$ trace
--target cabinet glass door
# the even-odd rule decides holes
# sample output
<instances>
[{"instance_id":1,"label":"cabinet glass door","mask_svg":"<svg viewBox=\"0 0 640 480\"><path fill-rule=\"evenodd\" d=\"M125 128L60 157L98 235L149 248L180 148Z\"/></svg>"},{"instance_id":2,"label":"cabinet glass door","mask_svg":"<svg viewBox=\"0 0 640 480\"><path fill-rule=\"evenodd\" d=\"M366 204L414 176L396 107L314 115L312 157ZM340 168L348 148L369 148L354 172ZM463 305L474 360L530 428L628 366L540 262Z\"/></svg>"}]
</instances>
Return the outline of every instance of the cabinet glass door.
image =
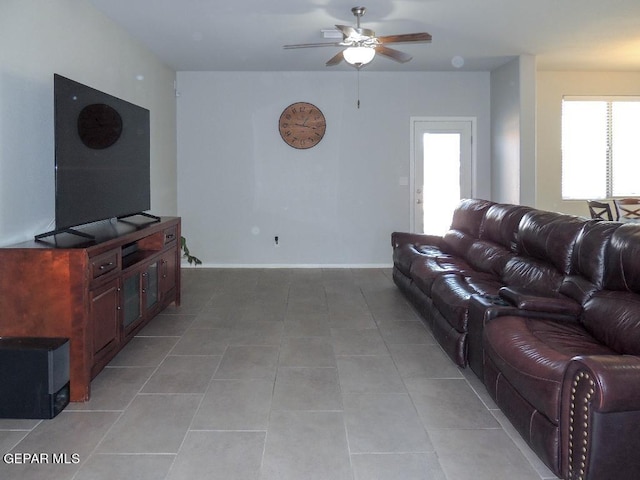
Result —
<instances>
[{"instance_id":1,"label":"cabinet glass door","mask_svg":"<svg viewBox=\"0 0 640 480\"><path fill-rule=\"evenodd\" d=\"M123 292L123 323L124 327L129 326L141 317L140 276L138 275L134 275L124 279Z\"/></svg>"},{"instance_id":2,"label":"cabinet glass door","mask_svg":"<svg viewBox=\"0 0 640 480\"><path fill-rule=\"evenodd\" d=\"M145 273L143 274L145 278L145 285L144 289L145 297L145 303L146 309L150 309L158 303L159 297L159 263L155 262L149 266Z\"/></svg>"}]
</instances>

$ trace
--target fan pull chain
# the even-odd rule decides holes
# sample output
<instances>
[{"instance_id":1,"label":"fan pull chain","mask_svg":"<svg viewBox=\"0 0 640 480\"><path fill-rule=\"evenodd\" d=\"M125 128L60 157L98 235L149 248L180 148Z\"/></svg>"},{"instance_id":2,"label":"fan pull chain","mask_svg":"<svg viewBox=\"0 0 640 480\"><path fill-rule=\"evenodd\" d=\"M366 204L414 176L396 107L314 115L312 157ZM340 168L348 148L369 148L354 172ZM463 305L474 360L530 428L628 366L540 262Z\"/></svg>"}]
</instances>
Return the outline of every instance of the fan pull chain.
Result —
<instances>
[{"instance_id":1,"label":"fan pull chain","mask_svg":"<svg viewBox=\"0 0 640 480\"><path fill-rule=\"evenodd\" d=\"M360 70L361 69L357 68L357 108L360 109Z\"/></svg>"}]
</instances>

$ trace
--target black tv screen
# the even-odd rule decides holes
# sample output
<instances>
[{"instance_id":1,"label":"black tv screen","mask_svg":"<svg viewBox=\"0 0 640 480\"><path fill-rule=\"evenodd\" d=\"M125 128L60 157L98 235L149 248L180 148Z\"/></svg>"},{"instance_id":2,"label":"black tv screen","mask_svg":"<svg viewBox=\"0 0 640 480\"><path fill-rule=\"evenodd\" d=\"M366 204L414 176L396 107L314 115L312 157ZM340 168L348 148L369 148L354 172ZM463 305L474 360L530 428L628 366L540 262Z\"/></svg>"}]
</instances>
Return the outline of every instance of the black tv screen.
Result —
<instances>
[{"instance_id":1,"label":"black tv screen","mask_svg":"<svg viewBox=\"0 0 640 480\"><path fill-rule=\"evenodd\" d=\"M59 75L54 74L55 150L55 223L58 230L106 219L134 215L150 209L150 123L148 110Z\"/></svg>"}]
</instances>

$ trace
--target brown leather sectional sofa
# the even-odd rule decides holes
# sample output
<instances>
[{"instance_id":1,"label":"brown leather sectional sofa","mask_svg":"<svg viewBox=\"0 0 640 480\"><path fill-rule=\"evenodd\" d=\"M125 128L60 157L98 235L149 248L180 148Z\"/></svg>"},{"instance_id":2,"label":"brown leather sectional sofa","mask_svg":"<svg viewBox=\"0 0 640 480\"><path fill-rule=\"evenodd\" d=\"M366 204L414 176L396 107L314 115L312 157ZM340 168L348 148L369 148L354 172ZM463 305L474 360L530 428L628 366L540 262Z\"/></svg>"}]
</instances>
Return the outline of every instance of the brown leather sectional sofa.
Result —
<instances>
[{"instance_id":1,"label":"brown leather sectional sofa","mask_svg":"<svg viewBox=\"0 0 640 480\"><path fill-rule=\"evenodd\" d=\"M397 232L392 233L394 282L412 302L446 353L461 367L469 367L481 378L493 399L531 447L556 475L566 479L640 479L640 302L640 224L595 221L569 215L475 199L463 200L454 213L450 230L443 237Z\"/></svg>"}]
</instances>

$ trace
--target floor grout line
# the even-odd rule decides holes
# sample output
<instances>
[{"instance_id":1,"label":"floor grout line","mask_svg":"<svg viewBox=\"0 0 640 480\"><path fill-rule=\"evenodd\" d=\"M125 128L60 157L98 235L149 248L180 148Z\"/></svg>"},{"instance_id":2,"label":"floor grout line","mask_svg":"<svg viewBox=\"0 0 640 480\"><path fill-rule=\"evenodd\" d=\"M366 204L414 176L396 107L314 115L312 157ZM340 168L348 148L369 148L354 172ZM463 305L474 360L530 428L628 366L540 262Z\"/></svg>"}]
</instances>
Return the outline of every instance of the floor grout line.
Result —
<instances>
[{"instance_id":1,"label":"floor grout line","mask_svg":"<svg viewBox=\"0 0 640 480\"><path fill-rule=\"evenodd\" d=\"M280 452L279 439L283 432L272 429L282 427L282 419L304 418L308 420L320 418L341 419L341 431L346 447L345 457L350 473L349 480L360 477L357 469L368 468L381 462L392 466L403 455L426 462L421 468L429 468L427 475L436 475L433 479L464 480L460 478L453 478L448 466L448 449L433 440L434 435L474 432L505 432L508 439L522 455L525 463L535 470L535 466L530 457L533 453L522 450L524 443L514 439L498 418L499 410L487 404L478 389L483 387L461 371L460 376L447 375L428 380L442 382L443 388L450 388L448 383L463 380L474 401L478 401L497 423L495 427L464 428L430 426L421 415L426 400L417 398L420 394L413 388L425 388L418 377L407 377L407 367L422 346L449 359L413 308L395 287L389 269L339 269L324 269L316 270L290 269L283 271L272 269L215 270L201 269L184 269L183 274L183 306L166 309L156 318L171 319L185 318L189 320L180 325L181 333L164 334L160 327L139 332L136 338L145 339L153 338L176 339L155 365L140 366L110 364L104 369L117 378L119 373L140 368L139 373L126 374L130 382L141 380L128 402L118 409L70 409L68 413L111 413L118 414L76 471L68 479L81 480L85 474L96 474L90 478L102 478L99 473L82 470L93 458L110 456L116 457L131 456L152 458L158 456L173 457L163 477L175 479L176 469L198 468L198 462L207 462L209 455L185 464L192 454L185 446L190 434L210 432L223 435L236 433L249 434L263 434L259 463L261 472L267 468L273 468L274 452ZM200 396L188 422L175 452L139 452L123 453L100 452L101 445L123 418L136 399L155 397L192 397ZM362 422L379 406L382 398L391 399L395 397L401 401L403 411L410 411L429 441L429 450L398 448L398 451L391 451L395 446L380 449L367 437L357 437L375 431L358 433L358 428L364 428ZM240 428L245 421L234 424L237 420L208 423L206 418L197 421L198 413L210 399L207 395L215 385L222 388L221 392L234 391L235 386L258 385L267 389L271 381L269 405L266 414L265 428ZM172 392L167 391L147 392L143 391L169 359L175 357L217 358L217 362L202 392ZM306 391L277 382L292 379L293 371L305 373L307 382L320 378L337 388L327 397L332 401L339 398L340 408L323 408L290 409L295 403L274 404L277 393ZM349 387L349 373L341 370L349 359L359 362L354 372L367 373L359 363L368 364L367 359L389 359L403 391L378 392L356 391L358 387ZM232 360L228 355L239 350L232 347L243 347L242 351L264 351L253 358L257 360L274 357L263 352L276 351L273 367L273 377L268 379L242 378L216 378L223 367L223 362ZM219 335L221 351L212 355L184 350L172 353L188 331L192 342L201 337L206 340ZM340 353L336 353L336 336L342 331L365 331L377 331L381 342L371 336L365 341L358 342L357 336L342 340ZM25 436L10 448L15 450L31 434L36 434L43 421L29 429L3 429L0 419L0 441L4 431L25 432ZM379 348L383 345L386 352L347 354L349 348L366 352L368 348ZM369 427L387 429L389 436L393 434L393 424L385 425L386 419L380 419L380 423ZM324 324L322 329L296 321L302 317ZM189 362L174 360L173 365L209 365L206 360ZM424 329L425 340L431 338L432 343L414 340L411 335ZM368 405L377 405L373 410L361 411L353 407L363 401ZM165 381L170 381L175 372L170 367L163 372ZM232 333L236 329L241 337L245 330L248 340L234 340ZM317 357L309 357L312 351L308 350L305 357L304 346L317 348ZM325 445L318 449L315 455L323 455L323 450L330 451L333 445ZM230 425L238 428L196 428L198 424L202 427ZM329 355L335 361L335 365L322 365ZM287 335L287 327L297 329L298 335ZM206 406L216 412L224 403ZM305 428L325 428L310 422ZM102 405L108 406L111 397L104 397ZM548 478L536 470L537 480ZM328 335L308 334L323 332L326 325ZM366 386L367 378L355 378ZM323 373L319 371L335 371L335 376ZM281 325L281 328L270 328L269 324ZM6 478L0 464L0 477ZM280 425L272 424L274 419L279 419ZM313 435L304 441L315 441ZM286 350L287 360L285 365L283 355ZM315 371L320 375L315 377L310 373ZM107 390L103 394L108 395L114 392ZM169 323L161 328L172 328ZM262 314L268 320L259 320ZM153 356L152 344L149 358ZM327 402L326 406L338 406ZM346 398L352 403L345 405ZM303 339L312 339L308 344ZM114 394L113 402L119 398ZM245 412L251 416L256 412ZM307 401L302 396L300 402ZM250 398L240 398L249 402ZM203 284L209 289L206 293ZM314 405L323 406L322 402Z\"/></svg>"}]
</instances>

